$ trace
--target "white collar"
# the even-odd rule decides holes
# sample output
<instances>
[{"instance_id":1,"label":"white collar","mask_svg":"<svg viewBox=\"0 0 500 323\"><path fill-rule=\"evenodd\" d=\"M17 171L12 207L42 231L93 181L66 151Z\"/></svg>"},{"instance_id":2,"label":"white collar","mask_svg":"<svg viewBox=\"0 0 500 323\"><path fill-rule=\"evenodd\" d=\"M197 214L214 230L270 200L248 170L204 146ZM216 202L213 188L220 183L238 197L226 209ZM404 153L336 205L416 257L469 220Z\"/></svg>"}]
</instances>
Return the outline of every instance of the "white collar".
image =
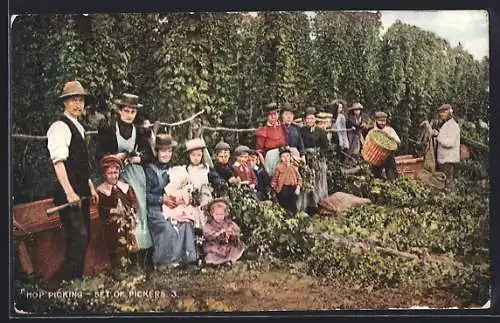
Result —
<instances>
[{"instance_id":1,"label":"white collar","mask_svg":"<svg viewBox=\"0 0 500 323\"><path fill-rule=\"evenodd\" d=\"M67 118L71 120L75 125L80 125L81 127L81 125L78 120L78 119L72 116L68 113L65 110L64 114Z\"/></svg>"},{"instance_id":2,"label":"white collar","mask_svg":"<svg viewBox=\"0 0 500 323\"><path fill-rule=\"evenodd\" d=\"M105 195L109 197L111 194L112 188L113 186L106 182L104 182L100 184L96 189ZM116 185L122 192L126 194L129 188L129 184L126 183L119 180Z\"/></svg>"}]
</instances>

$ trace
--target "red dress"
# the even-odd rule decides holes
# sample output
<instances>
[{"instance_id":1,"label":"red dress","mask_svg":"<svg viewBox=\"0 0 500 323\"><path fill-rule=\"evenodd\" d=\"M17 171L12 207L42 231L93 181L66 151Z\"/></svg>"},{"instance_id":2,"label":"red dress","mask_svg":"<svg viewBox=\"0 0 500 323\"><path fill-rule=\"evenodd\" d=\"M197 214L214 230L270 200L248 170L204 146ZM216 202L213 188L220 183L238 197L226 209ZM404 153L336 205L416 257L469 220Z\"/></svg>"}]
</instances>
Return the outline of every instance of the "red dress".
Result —
<instances>
[{"instance_id":1,"label":"red dress","mask_svg":"<svg viewBox=\"0 0 500 323\"><path fill-rule=\"evenodd\" d=\"M273 126L268 123L264 126L259 128L256 132L256 150L262 153L264 157L267 151L281 147L287 145L288 139L287 141L288 136L286 128L282 127L279 123L275 126Z\"/></svg>"},{"instance_id":2,"label":"red dress","mask_svg":"<svg viewBox=\"0 0 500 323\"><path fill-rule=\"evenodd\" d=\"M108 249L112 257L118 259L130 252L135 252L138 248L137 241L133 233L134 226L137 219L135 214L132 209L137 210L137 201L136 196L131 186L118 180L118 184L114 188L106 182L103 183L96 188L99 198L99 216L103 219ZM119 199L123 207L120 214L114 215L110 214L110 209L117 208ZM119 218L126 220L127 224L123 233L119 233L118 230L121 226L118 222ZM120 237L125 237L127 245L120 243Z\"/></svg>"}]
</instances>

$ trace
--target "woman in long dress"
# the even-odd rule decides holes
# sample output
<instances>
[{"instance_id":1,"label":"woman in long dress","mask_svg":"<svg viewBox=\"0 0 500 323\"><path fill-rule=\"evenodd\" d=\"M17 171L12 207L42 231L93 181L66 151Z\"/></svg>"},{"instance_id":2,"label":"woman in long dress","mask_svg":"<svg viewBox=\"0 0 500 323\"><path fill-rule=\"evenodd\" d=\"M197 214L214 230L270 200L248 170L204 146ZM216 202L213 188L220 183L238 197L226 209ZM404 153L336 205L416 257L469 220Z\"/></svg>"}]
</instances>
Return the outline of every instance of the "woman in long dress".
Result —
<instances>
[{"instance_id":1,"label":"woman in long dress","mask_svg":"<svg viewBox=\"0 0 500 323\"><path fill-rule=\"evenodd\" d=\"M305 210L310 215L316 214L320 200L328 195L327 178L327 170L326 157L329 147L326 131L323 129L316 126L316 110L314 107L306 108L305 119L306 125L301 130L306 152L306 161L308 166L314 170L314 188L307 190L304 188L299 196L297 206L299 211Z\"/></svg>"},{"instance_id":2,"label":"woman in long dress","mask_svg":"<svg viewBox=\"0 0 500 323\"><path fill-rule=\"evenodd\" d=\"M346 121L346 128L352 130L348 133L349 147L349 155L355 158L359 159L362 146L364 142L363 131L366 126L364 119L363 112L363 107L360 103L356 103L348 109L348 117Z\"/></svg>"},{"instance_id":3,"label":"woman in long dress","mask_svg":"<svg viewBox=\"0 0 500 323\"><path fill-rule=\"evenodd\" d=\"M172 219L166 219L161 208L164 204L173 209L184 202L182 198L179 199L173 196L169 196L165 194L165 187L169 182L169 171L173 166L171 161L172 155L172 150L177 144L168 134L158 134L155 141L156 160L145 167L147 194L148 216L148 224L151 231L152 239L154 246L154 250L152 258L154 264L160 270L166 267L176 267L182 264L196 263L197 255L195 240L194 223L188 221L182 222L172 223Z\"/></svg>"},{"instance_id":4,"label":"woman in long dress","mask_svg":"<svg viewBox=\"0 0 500 323\"><path fill-rule=\"evenodd\" d=\"M139 254L139 260L141 263L150 264L150 250L153 244L149 230L147 220L146 189L146 181L143 166L151 160L153 155L149 141L150 133L149 129L138 127L134 124L138 111L142 105L138 101L138 96L132 94L124 93L115 102L120 108L120 115L118 120L109 124L103 124L98 130L96 152L97 159L100 160L105 155L113 154L122 160L124 164L120 179L131 186L136 194L137 202L137 224L134 231L140 251Z\"/></svg>"}]
</instances>

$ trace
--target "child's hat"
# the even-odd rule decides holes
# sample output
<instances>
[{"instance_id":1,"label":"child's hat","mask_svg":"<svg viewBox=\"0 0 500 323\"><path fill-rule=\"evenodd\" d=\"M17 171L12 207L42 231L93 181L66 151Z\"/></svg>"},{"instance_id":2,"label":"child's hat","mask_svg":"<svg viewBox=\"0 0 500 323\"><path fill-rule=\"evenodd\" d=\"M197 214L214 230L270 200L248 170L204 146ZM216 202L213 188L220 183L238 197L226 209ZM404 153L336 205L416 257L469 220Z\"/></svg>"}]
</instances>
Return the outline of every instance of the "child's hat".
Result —
<instances>
[{"instance_id":1,"label":"child's hat","mask_svg":"<svg viewBox=\"0 0 500 323\"><path fill-rule=\"evenodd\" d=\"M290 153L291 155L291 151L289 146L283 146L279 148L279 153L280 157L283 153Z\"/></svg>"},{"instance_id":2,"label":"child's hat","mask_svg":"<svg viewBox=\"0 0 500 323\"><path fill-rule=\"evenodd\" d=\"M226 204L227 208L231 207L230 206L230 204L228 198L224 197L219 197L214 199L206 205L206 209L208 213L210 213L212 206L216 204L217 203L222 203Z\"/></svg>"}]
</instances>

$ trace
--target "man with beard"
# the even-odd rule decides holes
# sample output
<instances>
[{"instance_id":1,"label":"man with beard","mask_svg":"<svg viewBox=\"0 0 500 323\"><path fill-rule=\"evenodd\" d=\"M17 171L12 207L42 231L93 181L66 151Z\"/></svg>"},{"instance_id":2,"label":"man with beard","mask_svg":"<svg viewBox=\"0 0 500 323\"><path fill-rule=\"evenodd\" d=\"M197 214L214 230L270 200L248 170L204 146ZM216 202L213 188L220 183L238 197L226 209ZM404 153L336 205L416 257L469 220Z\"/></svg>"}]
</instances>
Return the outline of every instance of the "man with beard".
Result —
<instances>
[{"instance_id":1,"label":"man with beard","mask_svg":"<svg viewBox=\"0 0 500 323\"><path fill-rule=\"evenodd\" d=\"M395 160L394 151L387 158L382 165L376 166L371 167L374 177L382 179L383 177L383 170L385 169L386 174L386 178L391 181L395 180L398 176L397 166ZM368 135L373 131L381 131L385 133L395 141L399 146L401 142L399 137L393 128L387 125L387 114L381 111L375 112L375 127L369 131Z\"/></svg>"},{"instance_id":2,"label":"man with beard","mask_svg":"<svg viewBox=\"0 0 500 323\"><path fill-rule=\"evenodd\" d=\"M450 190L454 190L454 174L455 166L460 160L460 129L458 124L453 117L453 110L451 104L444 104L438 108L440 120L442 124L439 130L434 130L432 135L436 137L437 145L437 170L445 173L447 178L446 179L445 187Z\"/></svg>"}]
</instances>

